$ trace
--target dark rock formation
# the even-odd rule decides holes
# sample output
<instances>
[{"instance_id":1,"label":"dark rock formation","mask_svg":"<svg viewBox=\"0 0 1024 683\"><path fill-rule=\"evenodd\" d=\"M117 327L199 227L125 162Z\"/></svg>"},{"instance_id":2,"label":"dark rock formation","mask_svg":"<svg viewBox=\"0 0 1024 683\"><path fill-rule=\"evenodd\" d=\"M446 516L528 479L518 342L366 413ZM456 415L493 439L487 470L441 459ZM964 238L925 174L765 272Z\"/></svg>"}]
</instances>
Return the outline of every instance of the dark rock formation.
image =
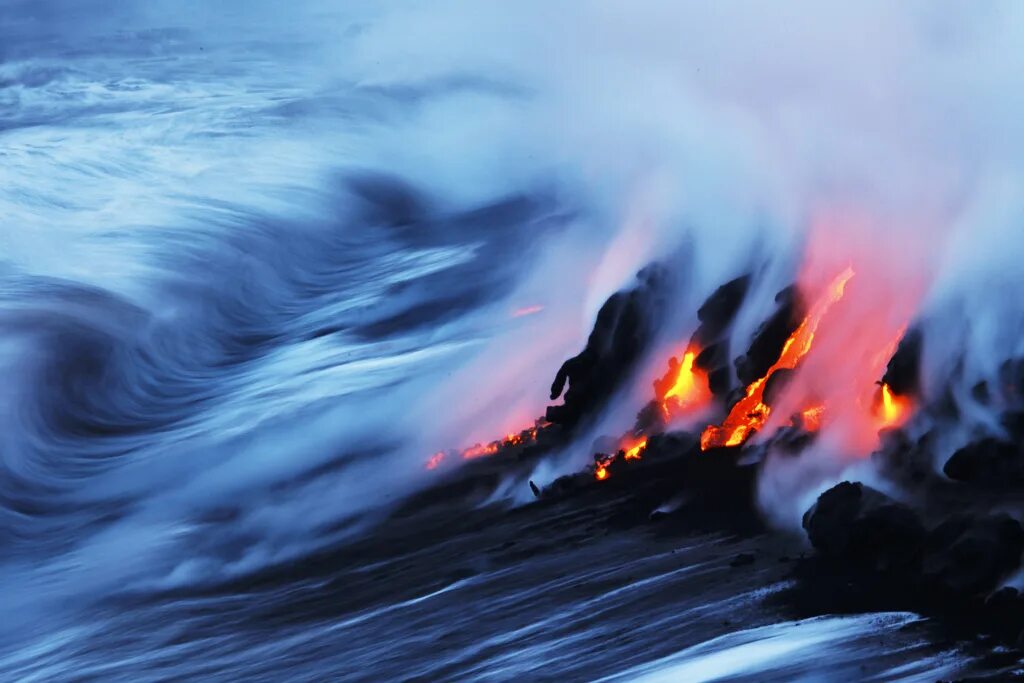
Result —
<instances>
[{"instance_id":1,"label":"dark rock formation","mask_svg":"<svg viewBox=\"0 0 1024 683\"><path fill-rule=\"evenodd\" d=\"M940 592L970 595L990 591L1005 577L1019 566L1021 554L1024 550L1024 531L1019 522L1004 513L979 516L959 514L949 518L929 533L925 546L925 557L923 567L923 579Z\"/></svg>"},{"instance_id":2,"label":"dark rock formation","mask_svg":"<svg viewBox=\"0 0 1024 683\"><path fill-rule=\"evenodd\" d=\"M698 310L698 319L702 323L695 334L694 340L703 347L718 339L731 323L738 312L747 294L752 277L748 274L737 278L726 283L713 292Z\"/></svg>"},{"instance_id":3,"label":"dark rock formation","mask_svg":"<svg viewBox=\"0 0 1024 683\"><path fill-rule=\"evenodd\" d=\"M1018 486L1024 482L1024 458L1019 447L1014 444L991 438L985 438L971 443L956 451L943 468L944 473L952 480L988 487L996 488Z\"/></svg>"},{"instance_id":4,"label":"dark rock formation","mask_svg":"<svg viewBox=\"0 0 1024 683\"><path fill-rule=\"evenodd\" d=\"M798 327L805 315L805 306L795 286L790 286L778 293L775 298L777 305L776 311L758 328L745 355L738 358L735 363L737 376L741 385L745 386L764 376L780 356L786 341Z\"/></svg>"},{"instance_id":5,"label":"dark rock formation","mask_svg":"<svg viewBox=\"0 0 1024 683\"><path fill-rule=\"evenodd\" d=\"M648 346L665 306L667 294L667 275L661 268L652 265L638 273L638 285L631 290L618 292L610 297L600 309L591 334L583 351L565 362L558 371L551 387L550 398L555 401L565 391L563 405L548 406L546 417L548 421L570 428L599 410L630 375L637 361Z\"/></svg>"},{"instance_id":6,"label":"dark rock formation","mask_svg":"<svg viewBox=\"0 0 1024 683\"><path fill-rule=\"evenodd\" d=\"M888 385L892 392L898 395L916 395L920 388L920 361L923 343L923 337L919 329L915 328L907 332L900 341L894 354L888 363L886 371L882 378L882 382Z\"/></svg>"},{"instance_id":7,"label":"dark rock formation","mask_svg":"<svg viewBox=\"0 0 1024 683\"><path fill-rule=\"evenodd\" d=\"M910 567L919 561L921 548L925 538L925 529L917 515L908 507L891 499L883 493L859 483L847 482L839 484L822 494L814 505L804 514L803 525L814 548L828 558L873 571L885 571Z\"/></svg>"}]
</instances>

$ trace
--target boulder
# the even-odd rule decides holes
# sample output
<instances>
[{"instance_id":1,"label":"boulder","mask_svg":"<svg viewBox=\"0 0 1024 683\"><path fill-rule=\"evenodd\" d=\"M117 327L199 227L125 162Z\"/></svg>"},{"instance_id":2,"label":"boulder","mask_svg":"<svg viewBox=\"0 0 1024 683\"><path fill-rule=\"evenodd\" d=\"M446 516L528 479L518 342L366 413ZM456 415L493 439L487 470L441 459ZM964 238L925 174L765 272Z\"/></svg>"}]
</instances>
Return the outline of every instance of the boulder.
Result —
<instances>
[{"instance_id":1,"label":"boulder","mask_svg":"<svg viewBox=\"0 0 1024 683\"><path fill-rule=\"evenodd\" d=\"M958 514L947 519L927 535L922 576L939 591L961 594L976 594L992 590L999 581L1018 568L1024 547L1024 531L1018 521L1005 514L986 514L982 515Z\"/></svg>"},{"instance_id":2,"label":"boulder","mask_svg":"<svg viewBox=\"0 0 1024 683\"><path fill-rule=\"evenodd\" d=\"M925 538L925 529L920 519L910 508L863 484L845 481L824 492L803 517L803 525L814 548L823 556L851 567L881 571L908 569L919 563L921 548Z\"/></svg>"},{"instance_id":3,"label":"boulder","mask_svg":"<svg viewBox=\"0 0 1024 683\"><path fill-rule=\"evenodd\" d=\"M1024 482L1024 458L1019 447L1011 443L988 437L971 443L956 451L944 465L943 472L952 480L994 488L1018 486Z\"/></svg>"}]
</instances>

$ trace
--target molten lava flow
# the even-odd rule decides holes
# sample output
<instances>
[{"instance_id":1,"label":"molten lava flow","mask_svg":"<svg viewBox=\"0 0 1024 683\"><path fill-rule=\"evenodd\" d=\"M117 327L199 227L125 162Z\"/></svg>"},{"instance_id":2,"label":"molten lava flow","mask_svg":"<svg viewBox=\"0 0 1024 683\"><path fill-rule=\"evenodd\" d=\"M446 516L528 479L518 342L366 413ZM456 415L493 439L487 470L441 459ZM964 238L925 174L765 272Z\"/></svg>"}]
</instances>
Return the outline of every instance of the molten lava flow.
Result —
<instances>
[{"instance_id":1,"label":"molten lava flow","mask_svg":"<svg viewBox=\"0 0 1024 683\"><path fill-rule=\"evenodd\" d=\"M897 426L901 424L909 414L912 407L910 399L893 393L887 384L882 383L879 389L875 406L875 413L881 428Z\"/></svg>"},{"instance_id":2,"label":"molten lava flow","mask_svg":"<svg viewBox=\"0 0 1024 683\"><path fill-rule=\"evenodd\" d=\"M803 410L800 414L801 426L806 432L816 432L820 430L822 420L824 413L824 405L817 405Z\"/></svg>"},{"instance_id":3,"label":"molten lava flow","mask_svg":"<svg viewBox=\"0 0 1024 683\"><path fill-rule=\"evenodd\" d=\"M499 442L495 441L487 444L476 444L464 450L461 456L466 459L470 459L494 454L498 452L500 446Z\"/></svg>"},{"instance_id":4,"label":"molten lava flow","mask_svg":"<svg viewBox=\"0 0 1024 683\"><path fill-rule=\"evenodd\" d=\"M669 360L669 371L664 377L655 382L655 393L665 420L668 423L673 417L704 404L710 399L706 374L695 367L695 362L700 350L691 348L684 353L681 362L674 357Z\"/></svg>"},{"instance_id":5,"label":"molten lava flow","mask_svg":"<svg viewBox=\"0 0 1024 683\"><path fill-rule=\"evenodd\" d=\"M814 307L784 344L780 357L764 376L749 385L743 398L735 404L721 425L709 425L701 435L701 449L706 450L716 447L741 445L757 430L764 426L772 409L762 401L767 378L777 369L793 369L809 353L819 324L832 305L842 298L847 283L854 275L852 268L847 267L830 285L825 295Z\"/></svg>"},{"instance_id":6,"label":"molten lava flow","mask_svg":"<svg viewBox=\"0 0 1024 683\"><path fill-rule=\"evenodd\" d=\"M539 432L550 425L545 419L537 419L532 427L524 429L518 432L510 432L502 439L483 444L478 443L461 451L461 457L465 459L472 459L496 454L503 448L507 448L532 445L536 443ZM427 462L427 469L434 469L441 463L446 453L442 451L431 456Z\"/></svg>"},{"instance_id":7,"label":"molten lava flow","mask_svg":"<svg viewBox=\"0 0 1024 683\"><path fill-rule=\"evenodd\" d=\"M609 456L605 458L598 458L595 463L595 478L600 481L606 480L609 476L608 468L614 460L614 456Z\"/></svg>"},{"instance_id":8,"label":"molten lava flow","mask_svg":"<svg viewBox=\"0 0 1024 683\"><path fill-rule=\"evenodd\" d=\"M646 447L647 443L646 437L642 437L639 441L632 445L627 447L623 445L622 450L624 454L624 459L628 460L639 459L641 458L641 454Z\"/></svg>"}]
</instances>

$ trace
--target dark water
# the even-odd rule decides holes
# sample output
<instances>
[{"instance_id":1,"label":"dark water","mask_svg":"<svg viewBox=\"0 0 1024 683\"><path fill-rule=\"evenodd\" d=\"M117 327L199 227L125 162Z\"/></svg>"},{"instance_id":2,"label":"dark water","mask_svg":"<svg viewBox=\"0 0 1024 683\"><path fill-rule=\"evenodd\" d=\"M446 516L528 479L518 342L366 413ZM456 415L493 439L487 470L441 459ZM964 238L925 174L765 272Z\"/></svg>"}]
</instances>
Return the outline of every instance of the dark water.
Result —
<instances>
[{"instance_id":1,"label":"dark water","mask_svg":"<svg viewBox=\"0 0 1024 683\"><path fill-rule=\"evenodd\" d=\"M488 160L453 164L437 161L472 157L473 134L448 147L444 134L464 98L513 108L523 89L460 73L443 82L367 82L346 67L369 10L356 4L349 14L282 15L263 6L211 8L202 3L127 9L107 3L5 2L0 20L0 357L4 380L0 403L0 674L3 680L370 680L799 679L929 680L955 673L966 659L936 644L914 615L890 614L794 621L768 599L786 585L785 571L769 560L740 573L727 564L746 542L717 536L664 538L602 531L587 518L594 508L507 512L505 508L445 510L443 517L377 525L389 504L425 484L422 456L458 435L462 387L443 389L457 370L510 329L508 311L537 290L525 269L585 211L555 180L542 184ZM557 340L545 362L565 356L582 340L577 329L540 322L531 337ZM553 368L540 362L519 374L522 386L533 386ZM574 279L562 263L557 289L573 294Z\"/></svg>"},{"instance_id":2,"label":"dark water","mask_svg":"<svg viewBox=\"0 0 1024 683\"><path fill-rule=\"evenodd\" d=\"M793 619L774 599L789 587L788 566L777 559L788 548L757 538L739 539L722 535L652 536L649 531L609 532L602 521L609 510L600 505L582 507L574 504L521 511L478 510L471 522L452 519L451 510L432 519L392 521L378 530L377 537L212 591L181 591L125 597L23 645L0 661L5 677L21 679L128 680L199 677L250 680L646 680L935 680L962 671L971 658L950 646L936 646L926 622L911 614L897 613ZM734 568L729 562L740 550L758 554L752 567Z\"/></svg>"}]
</instances>

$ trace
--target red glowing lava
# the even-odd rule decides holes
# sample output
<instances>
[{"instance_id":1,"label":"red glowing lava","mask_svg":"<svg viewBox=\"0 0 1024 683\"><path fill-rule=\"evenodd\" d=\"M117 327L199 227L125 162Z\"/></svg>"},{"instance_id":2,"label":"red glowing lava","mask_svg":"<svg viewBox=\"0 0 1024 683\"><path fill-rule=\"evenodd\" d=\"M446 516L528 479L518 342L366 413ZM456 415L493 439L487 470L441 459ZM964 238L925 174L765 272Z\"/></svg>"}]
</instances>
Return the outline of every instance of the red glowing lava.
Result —
<instances>
[{"instance_id":1,"label":"red glowing lava","mask_svg":"<svg viewBox=\"0 0 1024 683\"><path fill-rule=\"evenodd\" d=\"M643 451L645 450L647 443L646 437L643 437L631 445L622 447L621 449L626 460L640 459Z\"/></svg>"},{"instance_id":2,"label":"red glowing lava","mask_svg":"<svg viewBox=\"0 0 1024 683\"><path fill-rule=\"evenodd\" d=\"M744 397L737 402L721 425L710 425L703 431L701 438L702 451L717 447L740 445L765 424L772 409L762 401L767 378L777 369L794 369L811 349L818 326L833 304L842 298L847 283L854 275L852 268L847 267L829 286L824 297L820 299L785 343L779 358L765 375L748 386Z\"/></svg>"},{"instance_id":3,"label":"red glowing lava","mask_svg":"<svg viewBox=\"0 0 1024 683\"><path fill-rule=\"evenodd\" d=\"M703 406L710 400L710 393L707 382L707 375L694 365L700 349L691 348L682 354L681 360L673 357L669 361L669 369L666 375L654 383L656 399L659 403L665 422L669 422L674 418Z\"/></svg>"}]
</instances>

